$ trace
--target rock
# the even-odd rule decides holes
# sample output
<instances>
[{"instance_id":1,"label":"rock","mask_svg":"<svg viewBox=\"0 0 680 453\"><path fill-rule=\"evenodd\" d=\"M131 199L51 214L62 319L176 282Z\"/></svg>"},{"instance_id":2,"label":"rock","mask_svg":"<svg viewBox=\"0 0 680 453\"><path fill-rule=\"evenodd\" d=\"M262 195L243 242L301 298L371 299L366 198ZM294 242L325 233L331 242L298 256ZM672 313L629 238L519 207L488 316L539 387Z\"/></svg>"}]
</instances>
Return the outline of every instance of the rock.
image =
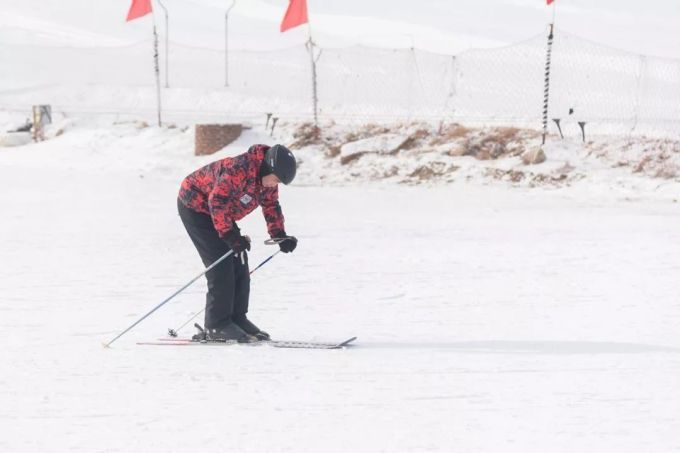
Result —
<instances>
[{"instance_id":1,"label":"rock","mask_svg":"<svg viewBox=\"0 0 680 453\"><path fill-rule=\"evenodd\" d=\"M458 157L466 155L468 151L466 147L462 144L458 143L455 144L454 143L450 149L449 149L447 155L452 156Z\"/></svg>"},{"instance_id":2,"label":"rock","mask_svg":"<svg viewBox=\"0 0 680 453\"><path fill-rule=\"evenodd\" d=\"M22 146L32 142L32 134L29 132L12 132L10 133L0 133L0 146L8 147L15 146Z\"/></svg>"},{"instance_id":3,"label":"rock","mask_svg":"<svg viewBox=\"0 0 680 453\"><path fill-rule=\"evenodd\" d=\"M326 149L325 153L326 157L333 158L338 156L341 152L341 147L339 146L331 145Z\"/></svg>"},{"instance_id":4,"label":"rock","mask_svg":"<svg viewBox=\"0 0 680 453\"><path fill-rule=\"evenodd\" d=\"M349 162L362 155L367 153L388 154L396 153L400 148L409 138L409 136L398 134L391 134L387 133L347 143L341 146L340 151L340 157L343 162Z\"/></svg>"},{"instance_id":5,"label":"rock","mask_svg":"<svg viewBox=\"0 0 680 453\"><path fill-rule=\"evenodd\" d=\"M521 159L525 165L532 165L539 164L545 162L546 158L545 152L543 151L542 147L536 147L528 150L522 154Z\"/></svg>"},{"instance_id":6,"label":"rock","mask_svg":"<svg viewBox=\"0 0 680 453\"><path fill-rule=\"evenodd\" d=\"M500 143L492 143L490 147L490 149L489 153L491 157L491 158L496 159L505 154L506 150L504 145Z\"/></svg>"},{"instance_id":7,"label":"rock","mask_svg":"<svg viewBox=\"0 0 680 453\"><path fill-rule=\"evenodd\" d=\"M340 157L340 161L341 165L346 165L355 160L359 158L363 155L367 153L364 152L359 152L355 153Z\"/></svg>"}]
</instances>

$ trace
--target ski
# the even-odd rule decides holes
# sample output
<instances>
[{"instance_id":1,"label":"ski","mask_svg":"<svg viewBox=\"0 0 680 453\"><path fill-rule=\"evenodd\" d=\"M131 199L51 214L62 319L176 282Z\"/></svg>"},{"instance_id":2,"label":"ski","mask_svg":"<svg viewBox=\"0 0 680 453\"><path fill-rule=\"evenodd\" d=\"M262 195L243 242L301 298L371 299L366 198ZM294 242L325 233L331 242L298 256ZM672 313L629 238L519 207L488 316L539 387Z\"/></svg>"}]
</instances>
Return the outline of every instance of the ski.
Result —
<instances>
[{"instance_id":1,"label":"ski","mask_svg":"<svg viewBox=\"0 0 680 453\"><path fill-rule=\"evenodd\" d=\"M248 343L238 343L237 341L219 342L202 342L194 341L188 338L162 338L155 341L150 341L138 342L137 345L148 346L198 346L202 345L215 346L229 346L233 345L256 346L266 346L278 348L303 349L341 349L351 345L351 343L358 338L355 336L341 342L294 341L282 340L270 340Z\"/></svg>"},{"instance_id":2,"label":"ski","mask_svg":"<svg viewBox=\"0 0 680 453\"><path fill-rule=\"evenodd\" d=\"M336 343L321 342L299 341L271 340L260 342L269 346L279 348L290 348L313 349L341 349L351 345L350 344L358 337L352 337L344 341Z\"/></svg>"}]
</instances>

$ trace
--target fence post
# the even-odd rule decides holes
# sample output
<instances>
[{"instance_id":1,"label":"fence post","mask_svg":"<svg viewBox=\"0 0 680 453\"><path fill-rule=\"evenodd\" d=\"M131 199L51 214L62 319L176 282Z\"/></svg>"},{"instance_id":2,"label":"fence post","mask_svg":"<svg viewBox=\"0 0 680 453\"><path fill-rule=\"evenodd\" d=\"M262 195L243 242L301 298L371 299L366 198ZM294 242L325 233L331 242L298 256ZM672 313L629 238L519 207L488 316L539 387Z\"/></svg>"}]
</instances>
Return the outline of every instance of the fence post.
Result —
<instances>
[{"instance_id":1,"label":"fence post","mask_svg":"<svg viewBox=\"0 0 680 453\"><path fill-rule=\"evenodd\" d=\"M165 88L169 88L169 18L167 9L160 0L158 0L159 5L161 6L164 11L165 21Z\"/></svg>"},{"instance_id":2,"label":"fence post","mask_svg":"<svg viewBox=\"0 0 680 453\"><path fill-rule=\"evenodd\" d=\"M154 20L153 31L154 37L154 41L153 45L154 53L154 67L156 83L157 105L157 116L158 126L161 127L162 126L161 113L161 99L160 76L159 63L158 40L158 36L155 21L155 17Z\"/></svg>"},{"instance_id":3,"label":"fence post","mask_svg":"<svg viewBox=\"0 0 680 453\"><path fill-rule=\"evenodd\" d=\"M550 24L550 33L549 31L546 59L544 87L543 117L543 129L542 144L544 145L546 141L548 122L549 93L550 80L551 58L553 39L553 32L554 24Z\"/></svg>"},{"instance_id":4,"label":"fence post","mask_svg":"<svg viewBox=\"0 0 680 453\"><path fill-rule=\"evenodd\" d=\"M318 107L317 84L317 80L316 63L314 55L314 43L310 35L307 45L309 51L311 64L312 76L313 113L314 117L314 123L315 127L318 127Z\"/></svg>"}]
</instances>

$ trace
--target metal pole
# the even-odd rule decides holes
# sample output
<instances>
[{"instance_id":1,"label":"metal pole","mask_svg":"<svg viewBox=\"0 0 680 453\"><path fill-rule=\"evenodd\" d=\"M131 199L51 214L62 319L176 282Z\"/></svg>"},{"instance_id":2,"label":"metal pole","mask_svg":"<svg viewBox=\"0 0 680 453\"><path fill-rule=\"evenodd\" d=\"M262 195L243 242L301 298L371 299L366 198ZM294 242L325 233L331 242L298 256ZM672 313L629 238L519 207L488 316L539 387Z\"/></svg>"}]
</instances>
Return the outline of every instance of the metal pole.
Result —
<instances>
[{"instance_id":1,"label":"metal pole","mask_svg":"<svg viewBox=\"0 0 680 453\"><path fill-rule=\"evenodd\" d=\"M549 95L550 81L551 56L553 41L553 34L554 24L550 24L550 32L549 32L547 49L545 70L544 89L543 116L543 127L542 144L544 145L546 141L548 122Z\"/></svg>"},{"instance_id":2,"label":"metal pole","mask_svg":"<svg viewBox=\"0 0 680 453\"><path fill-rule=\"evenodd\" d=\"M236 0L232 0L232 3L225 13L225 87L229 87L228 78L228 18L230 10L234 7Z\"/></svg>"},{"instance_id":3,"label":"metal pole","mask_svg":"<svg viewBox=\"0 0 680 453\"><path fill-rule=\"evenodd\" d=\"M163 8L165 16L165 24L166 28L165 39L165 87L169 89L169 80L168 82L169 73L169 18L167 9L160 0L157 0L161 7Z\"/></svg>"},{"instance_id":4,"label":"metal pole","mask_svg":"<svg viewBox=\"0 0 680 453\"><path fill-rule=\"evenodd\" d=\"M155 19L154 24L153 30L154 36L154 62L156 83L157 99L157 114L158 126L161 127L162 126L161 115L161 96L160 81L159 66L158 43L158 36L156 28Z\"/></svg>"},{"instance_id":5,"label":"metal pole","mask_svg":"<svg viewBox=\"0 0 680 453\"><path fill-rule=\"evenodd\" d=\"M149 316L187 288L189 286L216 266L221 262L228 257L233 254L233 250L231 250L214 262L198 275L191 280L181 288L171 295L141 318L114 338L107 343L104 344L104 347L110 347L111 344L128 332Z\"/></svg>"},{"instance_id":6,"label":"metal pole","mask_svg":"<svg viewBox=\"0 0 680 453\"><path fill-rule=\"evenodd\" d=\"M316 62L314 56L314 43L310 35L308 42L312 73L312 84L313 106L314 123L317 128L318 126L318 104L317 85L317 81Z\"/></svg>"},{"instance_id":7,"label":"metal pole","mask_svg":"<svg viewBox=\"0 0 680 453\"><path fill-rule=\"evenodd\" d=\"M556 8L557 2L555 1L553 1L552 16L552 22L553 26L555 24L556 14Z\"/></svg>"}]
</instances>

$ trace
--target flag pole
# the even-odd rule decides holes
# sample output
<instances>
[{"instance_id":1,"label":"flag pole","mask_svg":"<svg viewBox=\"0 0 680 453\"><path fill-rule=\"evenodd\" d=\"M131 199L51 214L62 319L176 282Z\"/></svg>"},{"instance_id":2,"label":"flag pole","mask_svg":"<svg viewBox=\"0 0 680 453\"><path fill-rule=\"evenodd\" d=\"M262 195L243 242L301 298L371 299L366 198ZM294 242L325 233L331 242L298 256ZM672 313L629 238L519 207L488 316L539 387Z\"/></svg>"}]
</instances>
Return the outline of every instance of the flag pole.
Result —
<instances>
[{"instance_id":1,"label":"flag pole","mask_svg":"<svg viewBox=\"0 0 680 453\"><path fill-rule=\"evenodd\" d=\"M307 23L308 29L308 39L306 45L309 51L312 75L313 112L315 129L318 129L318 103L317 82L316 61L314 49L315 45L312 36L311 25L309 19L306 0L289 0L289 4L280 27L280 31L284 32L291 28Z\"/></svg>"},{"instance_id":2,"label":"flag pole","mask_svg":"<svg viewBox=\"0 0 680 453\"><path fill-rule=\"evenodd\" d=\"M152 7L153 32L154 36L154 66L156 83L157 101L157 116L158 126L161 127L162 126L161 113L161 97L160 76L159 63L158 40L158 36L155 17L155 13Z\"/></svg>"},{"instance_id":3,"label":"flag pole","mask_svg":"<svg viewBox=\"0 0 680 453\"><path fill-rule=\"evenodd\" d=\"M313 108L314 122L315 128L318 128L318 101L317 82L317 78L316 63L314 55L314 43L312 35L311 23L308 18L307 22L308 30L308 45L309 49L311 66L312 74L312 86L313 104Z\"/></svg>"},{"instance_id":4,"label":"flag pole","mask_svg":"<svg viewBox=\"0 0 680 453\"><path fill-rule=\"evenodd\" d=\"M557 2L555 1L553 1L552 7L553 5L552 12L552 24L554 27L556 15L556 6Z\"/></svg>"},{"instance_id":5,"label":"flag pole","mask_svg":"<svg viewBox=\"0 0 680 453\"><path fill-rule=\"evenodd\" d=\"M160 0L157 0L160 5L164 10L165 22L165 88L169 88L169 80L168 82L169 74L169 17L167 8L163 4Z\"/></svg>"},{"instance_id":6,"label":"flag pole","mask_svg":"<svg viewBox=\"0 0 680 453\"><path fill-rule=\"evenodd\" d=\"M132 1L126 20L128 22L147 15L147 14L151 13L153 22L153 30L154 40L153 44L154 56L154 66L156 83L157 101L158 127L162 127L161 114L161 99L160 76L159 64L158 37L154 9L152 5L152 0L132 0Z\"/></svg>"}]
</instances>

